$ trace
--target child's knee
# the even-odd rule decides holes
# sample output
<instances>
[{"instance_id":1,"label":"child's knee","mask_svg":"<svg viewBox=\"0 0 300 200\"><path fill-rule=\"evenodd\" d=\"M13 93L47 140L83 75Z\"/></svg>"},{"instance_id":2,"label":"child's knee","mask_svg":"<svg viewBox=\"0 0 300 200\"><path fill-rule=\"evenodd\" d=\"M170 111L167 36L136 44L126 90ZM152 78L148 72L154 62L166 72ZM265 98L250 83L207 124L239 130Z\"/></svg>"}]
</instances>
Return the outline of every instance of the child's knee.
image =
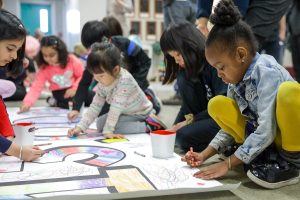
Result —
<instances>
[{"instance_id":1,"label":"child's knee","mask_svg":"<svg viewBox=\"0 0 300 200\"><path fill-rule=\"evenodd\" d=\"M216 116L217 113L223 112L223 111L226 106L227 105L223 105L230 100L232 100L227 97L220 95L213 97L208 103L208 112L210 116Z\"/></svg>"},{"instance_id":2,"label":"child's knee","mask_svg":"<svg viewBox=\"0 0 300 200\"><path fill-rule=\"evenodd\" d=\"M279 86L277 96L277 101L284 105L289 104L294 101L295 101L295 97L300 96L300 84L296 82L284 82Z\"/></svg>"}]
</instances>

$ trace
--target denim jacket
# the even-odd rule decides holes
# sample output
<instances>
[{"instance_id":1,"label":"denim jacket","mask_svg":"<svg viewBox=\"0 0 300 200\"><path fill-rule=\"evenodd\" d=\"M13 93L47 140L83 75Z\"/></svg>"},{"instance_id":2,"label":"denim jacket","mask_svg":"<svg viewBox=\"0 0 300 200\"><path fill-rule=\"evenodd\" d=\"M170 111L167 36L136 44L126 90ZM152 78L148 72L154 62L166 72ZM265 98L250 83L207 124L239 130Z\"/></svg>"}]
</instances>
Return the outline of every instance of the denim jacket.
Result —
<instances>
[{"instance_id":1,"label":"denim jacket","mask_svg":"<svg viewBox=\"0 0 300 200\"><path fill-rule=\"evenodd\" d=\"M229 84L227 94L228 97L234 99L236 102L242 115L245 116L247 123L251 123L254 127L255 131L250 133L248 137L246 136L243 144L235 151L235 156L245 163L248 164L274 141L277 131L276 114L275 110L276 106L276 97L279 86L282 82L289 81L295 81L286 70L280 65L276 61L272 56L262 55L257 53L245 74L242 81L237 84ZM234 138L221 129L209 145L211 146L221 153L225 151L226 147L234 142Z\"/></svg>"}]
</instances>

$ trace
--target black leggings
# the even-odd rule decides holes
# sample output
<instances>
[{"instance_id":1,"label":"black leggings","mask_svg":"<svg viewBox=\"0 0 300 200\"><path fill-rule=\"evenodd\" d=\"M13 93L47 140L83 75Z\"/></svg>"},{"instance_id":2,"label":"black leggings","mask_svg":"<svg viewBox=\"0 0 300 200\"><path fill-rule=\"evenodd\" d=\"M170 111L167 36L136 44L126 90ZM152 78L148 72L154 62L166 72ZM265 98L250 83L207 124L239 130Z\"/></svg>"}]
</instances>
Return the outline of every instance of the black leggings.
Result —
<instances>
[{"instance_id":1,"label":"black leggings","mask_svg":"<svg viewBox=\"0 0 300 200\"><path fill-rule=\"evenodd\" d=\"M65 100L64 95L67 89L70 89L68 88L66 89L59 90L53 91L52 92L53 96L56 101L56 106L61 108L68 109L69 109L69 102L72 101L72 98L68 98L66 99Z\"/></svg>"},{"instance_id":2,"label":"black leggings","mask_svg":"<svg viewBox=\"0 0 300 200\"><path fill-rule=\"evenodd\" d=\"M186 152L190 150L190 147L193 147L193 150L199 152L205 149L220 129L220 128L213 119L209 117L209 118L202 119L185 126L177 131L176 138L176 143L182 150Z\"/></svg>"},{"instance_id":3,"label":"black leggings","mask_svg":"<svg viewBox=\"0 0 300 200\"><path fill-rule=\"evenodd\" d=\"M64 96L65 93L68 88L66 89L59 90L53 91L52 92L54 99L55 97L56 102L56 106L61 108L68 109L69 109L69 104L70 100L72 103L72 98L69 98L65 99ZM91 103L95 94L96 93L90 90L89 91L87 95L87 98L85 98L85 106L89 106ZM106 113L108 112L107 110Z\"/></svg>"},{"instance_id":4,"label":"black leggings","mask_svg":"<svg viewBox=\"0 0 300 200\"><path fill-rule=\"evenodd\" d=\"M299 46L300 48L300 35L291 35L290 41L291 46L292 60L293 64L293 68L295 72L295 77L299 84L300 82L300 51Z\"/></svg>"}]
</instances>

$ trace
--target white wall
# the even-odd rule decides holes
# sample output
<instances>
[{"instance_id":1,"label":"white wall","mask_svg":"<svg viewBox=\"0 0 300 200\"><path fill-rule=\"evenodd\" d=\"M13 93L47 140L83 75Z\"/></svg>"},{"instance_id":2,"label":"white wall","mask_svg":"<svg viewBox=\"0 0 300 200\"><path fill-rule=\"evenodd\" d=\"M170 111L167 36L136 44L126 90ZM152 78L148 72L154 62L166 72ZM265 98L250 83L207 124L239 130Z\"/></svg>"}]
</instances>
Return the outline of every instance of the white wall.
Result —
<instances>
[{"instance_id":1,"label":"white wall","mask_svg":"<svg viewBox=\"0 0 300 200\"><path fill-rule=\"evenodd\" d=\"M20 0L3 0L3 8L11 12L17 16L20 17Z\"/></svg>"},{"instance_id":2,"label":"white wall","mask_svg":"<svg viewBox=\"0 0 300 200\"><path fill-rule=\"evenodd\" d=\"M80 0L79 3L79 8L81 15L81 29L87 21L94 20L101 20L106 16L107 12L107 0Z\"/></svg>"}]
</instances>

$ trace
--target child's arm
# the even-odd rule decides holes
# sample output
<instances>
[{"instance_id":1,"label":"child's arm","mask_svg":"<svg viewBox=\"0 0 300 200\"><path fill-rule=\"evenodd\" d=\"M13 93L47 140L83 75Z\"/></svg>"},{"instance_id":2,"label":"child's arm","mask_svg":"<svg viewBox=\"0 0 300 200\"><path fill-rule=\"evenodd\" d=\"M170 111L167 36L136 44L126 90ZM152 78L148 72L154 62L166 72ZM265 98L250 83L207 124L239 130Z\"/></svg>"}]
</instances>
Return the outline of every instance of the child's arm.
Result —
<instances>
[{"instance_id":1,"label":"child's arm","mask_svg":"<svg viewBox=\"0 0 300 200\"><path fill-rule=\"evenodd\" d=\"M245 140L243 144L236 150L235 155L238 159L242 160L244 163L248 164L254 159L270 145L274 140L277 133L276 110L276 102L277 92L279 87L282 82L282 77L279 76L277 71L276 71L261 67L257 69L256 74L256 90L246 90L245 96L249 98L249 103L255 104L257 112L255 113L257 117L257 123L258 125L255 131L251 133Z\"/></svg>"},{"instance_id":2,"label":"child's arm","mask_svg":"<svg viewBox=\"0 0 300 200\"><path fill-rule=\"evenodd\" d=\"M31 161L39 158L45 153L44 151L39 149L39 147L35 146L20 146L0 136L0 152L6 153L7 154L18 158L21 160L27 161Z\"/></svg>"},{"instance_id":3,"label":"child's arm","mask_svg":"<svg viewBox=\"0 0 300 200\"><path fill-rule=\"evenodd\" d=\"M23 100L23 105L24 105L30 108L36 101L39 97L45 85L45 83L47 80L46 75L44 70L40 69L37 73L37 74L33 83L31 87L30 88L29 92L28 92Z\"/></svg>"},{"instance_id":4,"label":"child's arm","mask_svg":"<svg viewBox=\"0 0 300 200\"><path fill-rule=\"evenodd\" d=\"M209 145L218 151L218 153L222 153L226 151L228 146L232 145L235 142L233 137L229 134L227 133L222 129L220 129L218 133L216 135L212 140Z\"/></svg>"},{"instance_id":5,"label":"child's arm","mask_svg":"<svg viewBox=\"0 0 300 200\"><path fill-rule=\"evenodd\" d=\"M101 95L99 90L97 90L97 91L93 100L85 114L84 113L83 117L80 122L77 126L83 131L84 131L88 128L90 124L94 122L94 121L98 116L105 102L105 100L104 96ZM98 89L100 88L96 88Z\"/></svg>"},{"instance_id":6,"label":"child's arm","mask_svg":"<svg viewBox=\"0 0 300 200\"><path fill-rule=\"evenodd\" d=\"M12 142L13 141L8 140L4 137L0 135L0 152L2 153L6 153L10 146L11 146Z\"/></svg>"},{"instance_id":7,"label":"child's arm","mask_svg":"<svg viewBox=\"0 0 300 200\"><path fill-rule=\"evenodd\" d=\"M1 97L0 98L0 117L1 121L0 126L0 135L11 138L14 136L14 132L9 119L6 109L5 105Z\"/></svg>"}]
</instances>

